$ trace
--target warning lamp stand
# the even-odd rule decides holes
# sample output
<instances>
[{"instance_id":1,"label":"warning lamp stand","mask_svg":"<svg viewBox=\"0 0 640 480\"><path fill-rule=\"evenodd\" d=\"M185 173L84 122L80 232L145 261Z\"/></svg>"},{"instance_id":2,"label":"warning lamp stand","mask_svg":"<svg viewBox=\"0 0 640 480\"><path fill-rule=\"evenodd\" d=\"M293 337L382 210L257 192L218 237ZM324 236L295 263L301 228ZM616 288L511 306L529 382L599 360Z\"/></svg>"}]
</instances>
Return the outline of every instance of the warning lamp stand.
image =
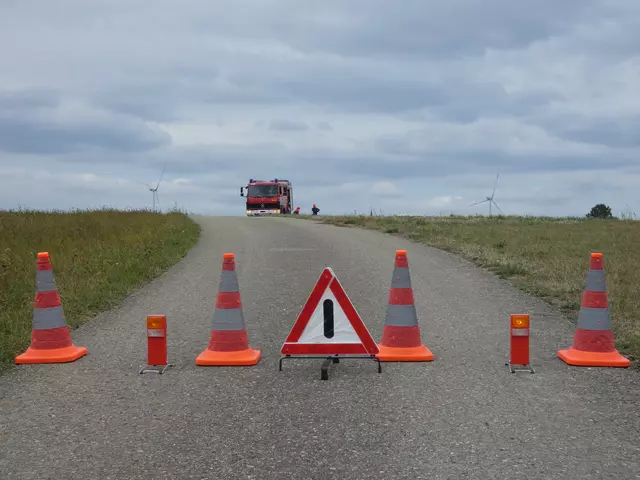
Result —
<instances>
[{"instance_id":1,"label":"warning lamp stand","mask_svg":"<svg viewBox=\"0 0 640 480\"><path fill-rule=\"evenodd\" d=\"M504 364L508 366L511 373L518 371L528 371L532 374L536 372L531 365L529 357L530 316L527 314L512 314L510 324L510 361ZM515 368L514 365L519 365L526 368Z\"/></svg>"},{"instance_id":2,"label":"warning lamp stand","mask_svg":"<svg viewBox=\"0 0 640 480\"><path fill-rule=\"evenodd\" d=\"M167 356L167 324L165 315L147 315L147 322L148 358L148 364L144 367L140 369L139 374L148 373L155 373L162 374L170 367L175 365L168 363Z\"/></svg>"},{"instance_id":3,"label":"warning lamp stand","mask_svg":"<svg viewBox=\"0 0 640 480\"><path fill-rule=\"evenodd\" d=\"M321 380L329 380L329 367L333 364L338 364L341 359L354 359L373 360L377 362L378 366L378 373L382 373L381 362L375 355L370 355L358 356L352 355L346 356L342 355L333 355L325 357L321 356L293 355L285 355L279 359L279 371L282 371L282 365L284 360L291 359L310 359L315 360L325 358L325 360L321 366Z\"/></svg>"},{"instance_id":4,"label":"warning lamp stand","mask_svg":"<svg viewBox=\"0 0 640 480\"><path fill-rule=\"evenodd\" d=\"M169 363L170 364L162 365L148 365L142 368L139 372L140 374L149 373L154 373L163 374L164 372L167 368L175 366L175 364Z\"/></svg>"},{"instance_id":5,"label":"warning lamp stand","mask_svg":"<svg viewBox=\"0 0 640 480\"><path fill-rule=\"evenodd\" d=\"M511 373L515 373L517 371L529 371L532 375L536 372L530 364L525 365L521 365L527 368L514 368L514 364L507 362L506 361L505 365L508 366Z\"/></svg>"}]
</instances>

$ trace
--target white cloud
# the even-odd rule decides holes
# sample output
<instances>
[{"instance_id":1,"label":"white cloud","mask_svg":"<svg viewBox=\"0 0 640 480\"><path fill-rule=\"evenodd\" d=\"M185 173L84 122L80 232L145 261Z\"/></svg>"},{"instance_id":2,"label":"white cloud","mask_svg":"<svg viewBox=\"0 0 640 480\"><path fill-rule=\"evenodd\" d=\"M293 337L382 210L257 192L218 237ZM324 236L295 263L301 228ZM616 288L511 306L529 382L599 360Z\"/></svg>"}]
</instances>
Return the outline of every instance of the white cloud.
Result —
<instances>
[{"instance_id":1,"label":"white cloud","mask_svg":"<svg viewBox=\"0 0 640 480\"><path fill-rule=\"evenodd\" d=\"M376 196L389 198L392 197L396 197L400 195L400 194L397 188L393 183L386 181L380 181L373 184L372 189L372 194Z\"/></svg>"},{"instance_id":2,"label":"white cloud","mask_svg":"<svg viewBox=\"0 0 640 480\"><path fill-rule=\"evenodd\" d=\"M463 199L459 196L444 195L446 196L440 196L434 197L430 199L426 202L426 206L433 208L440 208L451 207L455 203Z\"/></svg>"}]
</instances>

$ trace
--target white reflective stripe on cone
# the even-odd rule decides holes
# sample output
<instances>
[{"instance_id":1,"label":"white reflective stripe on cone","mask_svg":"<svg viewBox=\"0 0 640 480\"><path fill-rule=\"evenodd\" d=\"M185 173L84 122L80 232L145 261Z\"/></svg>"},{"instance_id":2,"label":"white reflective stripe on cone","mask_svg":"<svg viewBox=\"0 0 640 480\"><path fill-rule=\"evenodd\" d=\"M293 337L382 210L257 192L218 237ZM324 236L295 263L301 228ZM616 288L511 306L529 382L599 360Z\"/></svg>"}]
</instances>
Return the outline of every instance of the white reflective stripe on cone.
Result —
<instances>
[{"instance_id":1,"label":"white reflective stripe on cone","mask_svg":"<svg viewBox=\"0 0 640 480\"><path fill-rule=\"evenodd\" d=\"M164 337L164 330L162 329L147 329L147 336L150 337Z\"/></svg>"},{"instance_id":2,"label":"white reflective stripe on cone","mask_svg":"<svg viewBox=\"0 0 640 480\"><path fill-rule=\"evenodd\" d=\"M527 328L523 328L515 329L517 328L512 328L512 336L529 336L529 329Z\"/></svg>"}]
</instances>

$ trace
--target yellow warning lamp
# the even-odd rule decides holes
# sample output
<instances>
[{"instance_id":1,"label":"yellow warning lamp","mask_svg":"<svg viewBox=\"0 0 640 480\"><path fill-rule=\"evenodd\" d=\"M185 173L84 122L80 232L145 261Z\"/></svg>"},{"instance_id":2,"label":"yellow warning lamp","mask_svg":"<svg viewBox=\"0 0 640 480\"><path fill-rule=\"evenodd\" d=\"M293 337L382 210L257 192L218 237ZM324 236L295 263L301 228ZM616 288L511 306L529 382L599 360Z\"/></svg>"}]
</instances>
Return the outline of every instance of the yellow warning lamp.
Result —
<instances>
[{"instance_id":1,"label":"yellow warning lamp","mask_svg":"<svg viewBox=\"0 0 640 480\"><path fill-rule=\"evenodd\" d=\"M530 320L530 316L527 314L511 314L511 322L512 336L528 336L529 332Z\"/></svg>"},{"instance_id":2,"label":"yellow warning lamp","mask_svg":"<svg viewBox=\"0 0 640 480\"><path fill-rule=\"evenodd\" d=\"M152 329L156 329L163 328L163 323L164 318L161 316L151 315L147 317L147 328Z\"/></svg>"},{"instance_id":3,"label":"yellow warning lamp","mask_svg":"<svg viewBox=\"0 0 640 480\"><path fill-rule=\"evenodd\" d=\"M529 328L529 315L523 314L513 314L515 315L511 315L511 320L512 328Z\"/></svg>"},{"instance_id":4,"label":"yellow warning lamp","mask_svg":"<svg viewBox=\"0 0 640 480\"><path fill-rule=\"evenodd\" d=\"M166 337L166 317L163 315L147 315L147 337Z\"/></svg>"}]
</instances>

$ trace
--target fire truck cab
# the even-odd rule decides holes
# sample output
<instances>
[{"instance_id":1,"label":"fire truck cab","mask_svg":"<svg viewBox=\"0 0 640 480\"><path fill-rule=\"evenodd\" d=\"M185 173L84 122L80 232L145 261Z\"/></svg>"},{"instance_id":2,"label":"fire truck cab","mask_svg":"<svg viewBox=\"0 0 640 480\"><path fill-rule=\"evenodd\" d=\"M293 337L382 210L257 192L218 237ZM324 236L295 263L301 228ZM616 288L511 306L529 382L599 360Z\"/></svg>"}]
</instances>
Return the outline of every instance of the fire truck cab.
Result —
<instances>
[{"instance_id":1,"label":"fire truck cab","mask_svg":"<svg viewBox=\"0 0 640 480\"><path fill-rule=\"evenodd\" d=\"M240 196L245 197L244 189L246 188L246 216L253 216L291 214L293 207L292 185L290 181L276 178L271 181L267 181L250 179L247 187L240 187Z\"/></svg>"}]
</instances>

